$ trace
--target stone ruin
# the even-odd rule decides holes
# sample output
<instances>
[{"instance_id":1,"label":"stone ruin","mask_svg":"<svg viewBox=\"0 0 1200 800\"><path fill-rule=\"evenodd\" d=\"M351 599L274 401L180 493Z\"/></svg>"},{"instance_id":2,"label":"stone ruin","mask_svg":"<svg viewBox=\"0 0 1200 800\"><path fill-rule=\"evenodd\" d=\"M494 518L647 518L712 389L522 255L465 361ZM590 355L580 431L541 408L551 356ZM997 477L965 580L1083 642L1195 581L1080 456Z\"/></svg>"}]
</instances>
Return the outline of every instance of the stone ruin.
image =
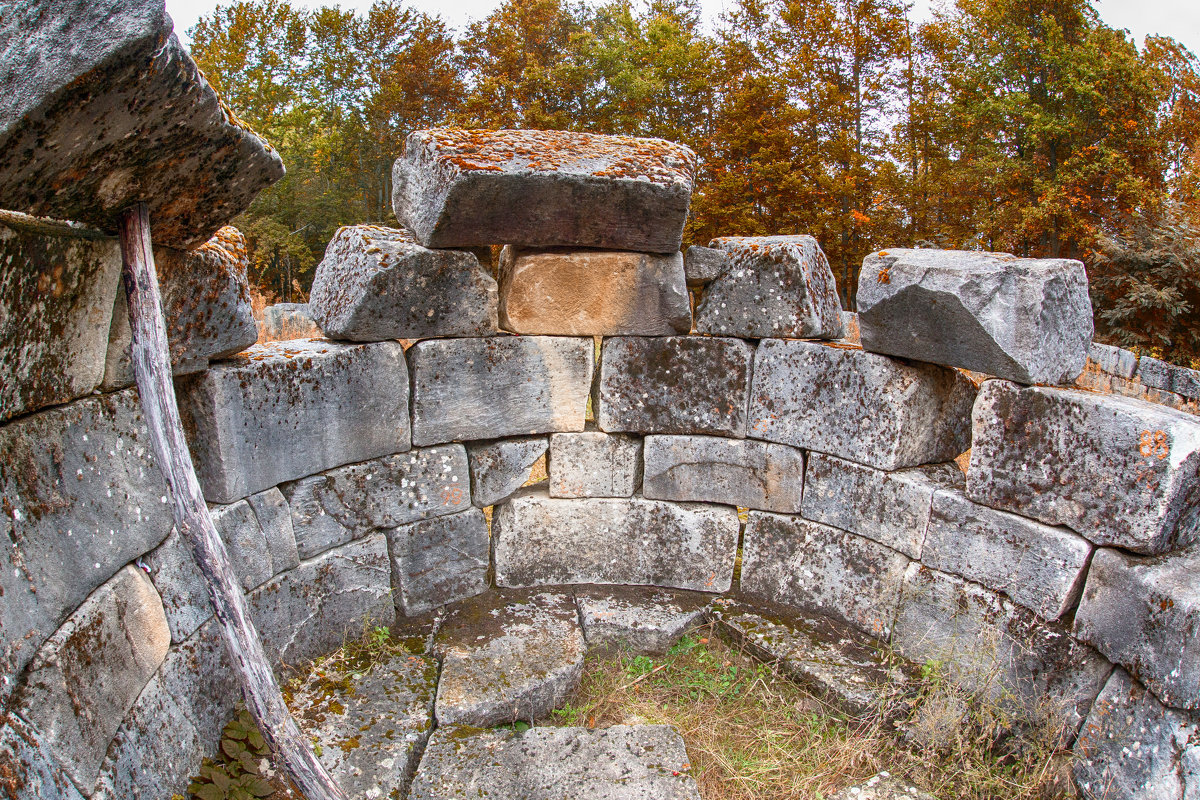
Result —
<instances>
[{"instance_id":1,"label":"stone ruin","mask_svg":"<svg viewBox=\"0 0 1200 800\"><path fill-rule=\"evenodd\" d=\"M176 531L130 370L119 252L104 215L163 170L178 169L194 183L205 212L177 215L163 202L165 241L156 252L181 412L203 490L235 565L268 656L280 672L335 649L369 620L419 630L428 652L357 678L352 701L312 716L324 763L351 797L454 798L481 784L503 797L698 798L681 739L667 726L473 731L546 713L570 697L588 649L617 644L657 653L704 618L854 714L906 693L917 664L942 661L958 684L992 694L1018 720L1060 715L1078 789L1088 798L1200 798L1200 428L1197 374L1091 342L1092 316L1082 264L975 252L887 249L863 262L857 317L843 312L821 247L811 236L726 237L678 252L693 185L694 154L665 141L551 132L416 131L394 169L396 228L360 224L338 231L319 266L307 312L327 336L258 343L247 294L245 241L225 224L277 175L272 152L222 107L150 4L131 4L118 31L83 42L101 54L52 87L33 74L0 108L0 196L15 209L0 213L0 632L0 797L56 800L169 799L213 750L239 696L200 573ZM104 166L121 161L121 130L156 126L154 112L134 103L86 141L87 102L102 103L104 79L126 100L184 87L191 128L171 135L210 138L200 161L119 165L120 182L73 181L69 201L89 225L45 221L45 195L10 187L64 182L15 155L37 137L100 149ZM0 52L47 54L45 21L22 20L41 35L0 35ZM548 480L525 486L533 463L546 456ZM883 777L853 795L882 796ZM910 663L881 661L881 643ZM364 746L339 748L351 731Z\"/></svg>"}]
</instances>

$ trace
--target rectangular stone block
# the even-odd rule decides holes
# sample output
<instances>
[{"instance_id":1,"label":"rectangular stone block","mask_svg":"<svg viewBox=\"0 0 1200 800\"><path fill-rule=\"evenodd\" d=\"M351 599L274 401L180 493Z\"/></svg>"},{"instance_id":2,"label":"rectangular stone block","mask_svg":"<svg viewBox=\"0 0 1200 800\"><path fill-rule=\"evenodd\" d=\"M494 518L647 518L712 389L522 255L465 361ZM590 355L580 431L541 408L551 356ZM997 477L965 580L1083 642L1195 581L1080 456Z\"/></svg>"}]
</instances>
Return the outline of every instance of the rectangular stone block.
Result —
<instances>
[{"instance_id":1,"label":"rectangular stone block","mask_svg":"<svg viewBox=\"0 0 1200 800\"><path fill-rule=\"evenodd\" d=\"M1073 608L1081 590L1084 573L1092 548L1087 541L1067 529L1047 526L1022 517L975 504L957 492L939 491L934 494L922 560L927 566L963 577L1005 594L1015 602L1031 610L1044 619L1055 620Z\"/></svg>"},{"instance_id":2,"label":"rectangular stone block","mask_svg":"<svg viewBox=\"0 0 1200 800\"><path fill-rule=\"evenodd\" d=\"M750 346L740 340L702 337L617 337L605 340L602 353L597 424L602 431L675 434L710 434L744 438L746 434L746 412L752 353Z\"/></svg>"},{"instance_id":3,"label":"rectangular stone block","mask_svg":"<svg viewBox=\"0 0 1200 800\"><path fill-rule=\"evenodd\" d=\"M1200 372L1153 358L1149 356L1142 356L1137 362L1136 378L1143 384L1151 388L1175 393L1191 400L1200 399Z\"/></svg>"},{"instance_id":4,"label":"rectangular stone block","mask_svg":"<svg viewBox=\"0 0 1200 800\"><path fill-rule=\"evenodd\" d=\"M307 303L277 303L264 308L262 321L259 327L259 342L265 342L315 338L320 338L322 333L313 320Z\"/></svg>"},{"instance_id":5,"label":"rectangular stone block","mask_svg":"<svg viewBox=\"0 0 1200 800\"><path fill-rule=\"evenodd\" d=\"M200 483L208 502L229 503L277 485L341 465L406 451L410 448L408 391L409 379L402 346L397 341L354 346L322 341L292 341L256 345L233 360L177 382L180 410Z\"/></svg>"},{"instance_id":6,"label":"rectangular stone block","mask_svg":"<svg viewBox=\"0 0 1200 800\"><path fill-rule=\"evenodd\" d=\"M1117 546L1145 554L1162 553L1196 540L1200 530L1200 418L1138 400L1083 391L1020 386L1004 381L987 381L981 390L973 412L974 427L971 460L967 476L967 495L981 504L1031 517L1051 525L1066 525L1096 544Z\"/></svg>"},{"instance_id":7,"label":"rectangular stone block","mask_svg":"<svg viewBox=\"0 0 1200 800\"><path fill-rule=\"evenodd\" d=\"M729 256L727 252L716 248L693 245L688 248L684 256L685 279L688 286L698 288L710 283L716 279L725 272Z\"/></svg>"},{"instance_id":8,"label":"rectangular stone block","mask_svg":"<svg viewBox=\"0 0 1200 800\"><path fill-rule=\"evenodd\" d=\"M583 431L593 371L593 343L590 339L555 337L496 337L486 338L421 341L409 351L413 383L413 445L424 446L445 442L490 439L551 432Z\"/></svg>"},{"instance_id":9,"label":"rectangular stone block","mask_svg":"<svg viewBox=\"0 0 1200 800\"><path fill-rule=\"evenodd\" d=\"M511 496L529 480L533 466L548 450L549 440L544 436L507 439L469 444L467 448L470 463L472 502L476 506L482 508L501 502Z\"/></svg>"},{"instance_id":10,"label":"rectangular stone block","mask_svg":"<svg viewBox=\"0 0 1200 800\"><path fill-rule=\"evenodd\" d=\"M610 497L630 497L642 487L642 440L635 437L591 431L592 432L556 434L551 436L548 465L550 497L559 498Z\"/></svg>"},{"instance_id":11,"label":"rectangular stone block","mask_svg":"<svg viewBox=\"0 0 1200 800\"><path fill-rule=\"evenodd\" d=\"M481 593L487 589L487 574L489 563L489 539L487 526L482 512L472 507L463 512L402 525L387 531L388 550L391 564L393 598L397 611L406 616L413 616Z\"/></svg>"},{"instance_id":12,"label":"rectangular stone block","mask_svg":"<svg viewBox=\"0 0 1200 800\"><path fill-rule=\"evenodd\" d=\"M952 460L970 447L970 409L976 393L973 384L958 371L936 365L906 362L848 347L793 340L764 339L755 354L753 383L750 395L749 436L826 453L880 469L890 470Z\"/></svg>"},{"instance_id":13,"label":"rectangular stone block","mask_svg":"<svg viewBox=\"0 0 1200 800\"><path fill-rule=\"evenodd\" d=\"M877 638L886 639L894 620L908 558L873 541L797 517L751 511L743 539L741 587L744 592L772 602L831 617Z\"/></svg>"},{"instance_id":14,"label":"rectangular stone block","mask_svg":"<svg viewBox=\"0 0 1200 800\"><path fill-rule=\"evenodd\" d=\"M652 435L645 438L645 474L643 491L646 498L666 500L709 502L782 513L800 512L804 472L804 452L788 446L763 442L704 436L668 436Z\"/></svg>"},{"instance_id":15,"label":"rectangular stone block","mask_svg":"<svg viewBox=\"0 0 1200 800\"><path fill-rule=\"evenodd\" d=\"M539 489L516 497L496 509L492 525L495 578L497 585L514 588L561 584L637 584L715 592L727 591L731 582L740 525L734 508L693 504L684 505L634 498L555 499Z\"/></svg>"},{"instance_id":16,"label":"rectangular stone block","mask_svg":"<svg viewBox=\"0 0 1200 800\"><path fill-rule=\"evenodd\" d=\"M1092 342L1089 347L1088 358L1099 370L1107 374L1126 379L1133 379L1137 370L1139 358L1137 354L1117 347L1096 342Z\"/></svg>"}]
</instances>

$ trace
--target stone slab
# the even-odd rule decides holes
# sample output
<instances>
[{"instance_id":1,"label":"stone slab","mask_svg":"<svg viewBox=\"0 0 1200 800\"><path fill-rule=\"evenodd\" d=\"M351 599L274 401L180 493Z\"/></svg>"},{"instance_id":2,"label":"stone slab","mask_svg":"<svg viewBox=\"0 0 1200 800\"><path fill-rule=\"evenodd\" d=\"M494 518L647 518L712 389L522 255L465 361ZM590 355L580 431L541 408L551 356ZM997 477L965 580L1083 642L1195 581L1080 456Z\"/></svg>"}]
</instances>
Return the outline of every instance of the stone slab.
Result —
<instances>
[{"instance_id":1,"label":"stone slab","mask_svg":"<svg viewBox=\"0 0 1200 800\"><path fill-rule=\"evenodd\" d=\"M317 266L308 305L313 318L329 338L363 342L431 337L484 336L497 333L497 290L495 280L483 270L475 256L465 251L428 249L417 244L407 231L371 225L342 226L328 243L323 260Z\"/></svg>"},{"instance_id":2,"label":"stone slab","mask_svg":"<svg viewBox=\"0 0 1200 800\"><path fill-rule=\"evenodd\" d=\"M180 410L200 483L208 502L231 503L247 495L341 465L406 451L410 448L408 391L409 379L403 349L396 341L354 346L322 341L292 341L256 345L230 361L177 381Z\"/></svg>"},{"instance_id":3,"label":"stone slab","mask_svg":"<svg viewBox=\"0 0 1200 800\"><path fill-rule=\"evenodd\" d=\"M1117 347L1097 342L1092 342L1089 347L1088 358L1099 370L1107 374L1126 379L1133 379L1137 371L1139 357L1136 353Z\"/></svg>"},{"instance_id":4,"label":"stone slab","mask_svg":"<svg viewBox=\"0 0 1200 800\"><path fill-rule=\"evenodd\" d=\"M397 218L426 247L444 248L502 244L586 247L664 253L679 251L697 164L695 154L687 147L662 140L561 131L436 129L411 132L404 153L393 165L393 208Z\"/></svg>"},{"instance_id":5,"label":"stone slab","mask_svg":"<svg viewBox=\"0 0 1200 800\"><path fill-rule=\"evenodd\" d=\"M1149 356L1142 356L1137 362L1136 378L1143 384L1151 388L1175 393L1189 400L1200 400L1200 371L1187 368L1159 360Z\"/></svg>"},{"instance_id":6,"label":"stone slab","mask_svg":"<svg viewBox=\"0 0 1200 800\"><path fill-rule=\"evenodd\" d=\"M482 508L502 502L513 495L529 480L533 466L549 449L549 440L544 435L475 443L470 444L467 449L470 467L472 502L478 507Z\"/></svg>"},{"instance_id":7,"label":"stone slab","mask_svg":"<svg viewBox=\"0 0 1200 800\"><path fill-rule=\"evenodd\" d=\"M488 727L520 720L533 721L562 704L577 687L582 673L585 645L573 599L569 595L550 593L494 593L474 598L450 609L434 641L434 652L442 661L435 708L437 726L462 725Z\"/></svg>"},{"instance_id":8,"label":"stone slab","mask_svg":"<svg viewBox=\"0 0 1200 800\"><path fill-rule=\"evenodd\" d=\"M885 771L881 771L863 783L843 790L834 795L830 800L937 800L934 796L918 789L909 781L901 779Z\"/></svg>"},{"instance_id":9,"label":"stone slab","mask_svg":"<svg viewBox=\"0 0 1200 800\"><path fill-rule=\"evenodd\" d=\"M740 524L734 507L679 504L636 498L555 499L542 490L531 490L496 508L492 524L493 558L496 584L512 588L562 584L617 584L646 585L721 593L730 587Z\"/></svg>"},{"instance_id":10,"label":"stone slab","mask_svg":"<svg viewBox=\"0 0 1200 800\"><path fill-rule=\"evenodd\" d=\"M688 286L699 288L715 280L723 274L727 267L729 255L725 251L715 248L696 245L692 245L685 251L684 258L685 279Z\"/></svg>"},{"instance_id":11,"label":"stone slab","mask_svg":"<svg viewBox=\"0 0 1200 800\"><path fill-rule=\"evenodd\" d=\"M645 497L664 500L708 502L783 513L798 513L800 509L805 466L803 451L785 445L748 440L738 440L705 436L668 436L652 435L645 438L645 474L643 489Z\"/></svg>"},{"instance_id":12,"label":"stone slab","mask_svg":"<svg viewBox=\"0 0 1200 800\"><path fill-rule=\"evenodd\" d=\"M481 511L472 507L465 511L399 526L386 532L391 563L393 599L398 611L405 616L418 615L438 607L482 593L486 590L490 546L487 524Z\"/></svg>"},{"instance_id":13,"label":"stone slab","mask_svg":"<svg viewBox=\"0 0 1200 800\"><path fill-rule=\"evenodd\" d=\"M5 791L6 799L19 800L23 798L42 800L85 800L54 757L39 731L17 716L7 714L0 718L0 775L3 781L0 786Z\"/></svg>"},{"instance_id":14,"label":"stone slab","mask_svg":"<svg viewBox=\"0 0 1200 800\"><path fill-rule=\"evenodd\" d=\"M720 237L708 245L726 254L724 269L705 289L697 307L695 327L698 333L720 336L835 339L843 336L840 301L833 273L817 240L810 235L781 236Z\"/></svg>"},{"instance_id":15,"label":"stone slab","mask_svg":"<svg viewBox=\"0 0 1200 800\"><path fill-rule=\"evenodd\" d=\"M186 249L200 245L249 205L259 191L280 179L285 172L279 155L225 106L174 34L161 0L54 1L14 7L0 30L0 50L3 54L0 83L8 88L0 102L0 193L8 209L78 221L115 233L119 213L136 202L147 201L156 243Z\"/></svg>"},{"instance_id":16,"label":"stone slab","mask_svg":"<svg viewBox=\"0 0 1200 800\"><path fill-rule=\"evenodd\" d=\"M753 350L738 339L697 337L616 337L604 341L601 363L597 424L602 431L675 434L709 434L744 438L746 434L746 410Z\"/></svg>"},{"instance_id":17,"label":"stone slab","mask_svg":"<svg viewBox=\"0 0 1200 800\"><path fill-rule=\"evenodd\" d=\"M711 595L635 587L614 586L577 591L575 596L584 635L589 651L665 654L688 629L700 623L712 601Z\"/></svg>"},{"instance_id":18,"label":"stone slab","mask_svg":"<svg viewBox=\"0 0 1200 800\"><path fill-rule=\"evenodd\" d=\"M563 498L604 497L631 497L642 486L642 440L635 437L593 431L589 432L553 434L550 439L548 467L550 497Z\"/></svg>"},{"instance_id":19,"label":"stone slab","mask_svg":"<svg viewBox=\"0 0 1200 800\"><path fill-rule=\"evenodd\" d=\"M491 439L542 433L583 430L594 365L591 339L556 337L493 337L483 338L421 341L409 351L413 389L413 445L424 446L445 442Z\"/></svg>"},{"instance_id":20,"label":"stone slab","mask_svg":"<svg viewBox=\"0 0 1200 800\"><path fill-rule=\"evenodd\" d=\"M259 329L259 341L266 342L299 339L320 338L323 334L314 321L307 303L279 303L264 307L262 320Z\"/></svg>"},{"instance_id":21,"label":"stone slab","mask_svg":"<svg viewBox=\"0 0 1200 800\"><path fill-rule=\"evenodd\" d=\"M1066 525L1097 545L1113 545L1146 554L1165 552L1200 538L1200 418L1138 400L1083 391L1020 386L1004 381L987 381L982 388L973 413L974 427L971 460L967 475L967 495L981 504L1031 517L1051 525Z\"/></svg>"},{"instance_id":22,"label":"stone slab","mask_svg":"<svg viewBox=\"0 0 1200 800\"><path fill-rule=\"evenodd\" d=\"M583 336L611 336L626 335L659 336L691 331L691 309L685 281L682 254L658 255L637 252L566 249L519 249L507 246L500 255L500 323L505 329L520 334Z\"/></svg>"},{"instance_id":23,"label":"stone slab","mask_svg":"<svg viewBox=\"0 0 1200 800\"><path fill-rule=\"evenodd\" d=\"M829 454L887 471L952 460L970 447L970 410L976 394L974 385L958 371L936 365L905 362L852 348L801 341L765 339L756 350L748 419L749 436Z\"/></svg>"},{"instance_id":24,"label":"stone slab","mask_svg":"<svg viewBox=\"0 0 1200 800\"><path fill-rule=\"evenodd\" d=\"M1012 254L930 249L891 249L870 254L864 260L858 283L858 313L863 347L870 351L967 369L1023 383L1068 384L1084 370L1093 332L1092 310L1084 264L1076 260L1015 258Z\"/></svg>"},{"instance_id":25,"label":"stone slab","mask_svg":"<svg viewBox=\"0 0 1200 800\"><path fill-rule=\"evenodd\" d=\"M741 589L753 597L812 613L825 615L876 638L885 639L892 628L908 558L873 541L798 517L750 511L743 539Z\"/></svg>"}]
</instances>

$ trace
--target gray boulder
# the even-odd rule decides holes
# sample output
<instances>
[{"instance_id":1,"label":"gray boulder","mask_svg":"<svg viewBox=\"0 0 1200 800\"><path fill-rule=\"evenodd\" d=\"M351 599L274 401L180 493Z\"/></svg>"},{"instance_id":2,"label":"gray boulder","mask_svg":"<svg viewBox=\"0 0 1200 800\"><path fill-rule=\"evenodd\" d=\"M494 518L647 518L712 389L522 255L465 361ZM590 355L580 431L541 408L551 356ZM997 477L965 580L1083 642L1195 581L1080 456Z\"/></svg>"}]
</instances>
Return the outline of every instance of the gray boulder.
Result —
<instances>
[{"instance_id":1,"label":"gray boulder","mask_svg":"<svg viewBox=\"0 0 1200 800\"><path fill-rule=\"evenodd\" d=\"M695 154L687 147L662 140L557 131L515 130L481 131L438 129L411 132L405 152L393 165L393 207L397 218L426 247L446 248L500 244L585 247L665 253L679 250L696 168Z\"/></svg>"},{"instance_id":2,"label":"gray boulder","mask_svg":"<svg viewBox=\"0 0 1200 800\"><path fill-rule=\"evenodd\" d=\"M804 470L803 451L784 445L754 441L705 436L666 436L652 435L645 438L645 474L643 489L646 498L664 500L710 502L783 513L800 512Z\"/></svg>"},{"instance_id":3,"label":"gray boulder","mask_svg":"<svg viewBox=\"0 0 1200 800\"><path fill-rule=\"evenodd\" d=\"M729 253L717 248L694 245L688 248L684 256L685 281L689 287L699 288L712 282L722 275L726 270L729 257Z\"/></svg>"},{"instance_id":4,"label":"gray boulder","mask_svg":"<svg viewBox=\"0 0 1200 800\"><path fill-rule=\"evenodd\" d=\"M861 340L865 350L968 369L1023 383L1061 384L1073 381L1084 369L1093 331L1092 310L1084 264L1072 259L1025 259L1010 254L928 249L891 249L866 256L859 276L858 307Z\"/></svg>"},{"instance_id":5,"label":"gray boulder","mask_svg":"<svg viewBox=\"0 0 1200 800\"><path fill-rule=\"evenodd\" d=\"M972 382L955 370L930 364L909 363L847 347L792 340L764 339L756 351L748 423L750 436L825 453L884 470L950 461L970 447L970 409L976 393Z\"/></svg>"},{"instance_id":6,"label":"gray boulder","mask_svg":"<svg viewBox=\"0 0 1200 800\"><path fill-rule=\"evenodd\" d=\"M560 498L611 497L630 497L642 487L642 442L639 438L593 431L579 433L553 434L550 439L548 467L550 497Z\"/></svg>"},{"instance_id":7,"label":"gray boulder","mask_svg":"<svg viewBox=\"0 0 1200 800\"><path fill-rule=\"evenodd\" d=\"M987 381L982 388L973 412L974 426L971 461L967 476L967 495L982 504L1032 517L1051 525L1066 525L1096 544L1118 546L1143 554L1162 553L1195 540L1200 533L1200 505L1195 502L1200 461L1200 418L1135 399L1074 390L1019 386L1005 381Z\"/></svg>"},{"instance_id":8,"label":"gray boulder","mask_svg":"<svg viewBox=\"0 0 1200 800\"><path fill-rule=\"evenodd\" d=\"M635 587L614 586L578 591L576 597L583 633L590 652L604 652L623 651L632 653L665 654L688 629L700 623L712 601L711 595Z\"/></svg>"},{"instance_id":9,"label":"gray boulder","mask_svg":"<svg viewBox=\"0 0 1200 800\"><path fill-rule=\"evenodd\" d=\"M816 239L810 236L759 236L755 237L724 237L713 240L709 246L726 254L724 269L705 289L696 312L696 331L718 336L837 339L843 335L840 302L833 273Z\"/></svg>"},{"instance_id":10,"label":"gray boulder","mask_svg":"<svg viewBox=\"0 0 1200 800\"><path fill-rule=\"evenodd\" d=\"M472 443L467 448L470 465L472 501L476 506L482 508L499 503L510 497L529 480L533 466L548 450L549 442L545 435Z\"/></svg>"},{"instance_id":11,"label":"gray boulder","mask_svg":"<svg viewBox=\"0 0 1200 800\"><path fill-rule=\"evenodd\" d=\"M10 794L9 796L42 800L84 800L84 796L76 788L55 758L40 732L16 715L7 714L0 719L0 767L3 771L6 790L21 791L21 795Z\"/></svg>"},{"instance_id":12,"label":"gray boulder","mask_svg":"<svg viewBox=\"0 0 1200 800\"><path fill-rule=\"evenodd\" d=\"M489 539L487 526L482 511L472 507L465 511L399 526L387 531L387 535L392 571L393 599L398 611L405 616L414 616L444 605L479 594L486 590L489 561Z\"/></svg>"}]
</instances>

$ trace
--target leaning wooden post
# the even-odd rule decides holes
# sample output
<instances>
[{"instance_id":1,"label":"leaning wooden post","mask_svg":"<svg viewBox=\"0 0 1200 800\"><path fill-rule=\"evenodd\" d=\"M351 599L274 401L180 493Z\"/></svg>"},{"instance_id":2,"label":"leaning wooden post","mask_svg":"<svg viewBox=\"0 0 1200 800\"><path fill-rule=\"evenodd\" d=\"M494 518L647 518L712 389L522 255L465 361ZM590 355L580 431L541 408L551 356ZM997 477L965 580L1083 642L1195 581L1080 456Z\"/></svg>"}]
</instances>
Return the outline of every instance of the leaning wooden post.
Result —
<instances>
[{"instance_id":1,"label":"leaning wooden post","mask_svg":"<svg viewBox=\"0 0 1200 800\"><path fill-rule=\"evenodd\" d=\"M182 428L172 378L166 332L153 257L148 209L144 202L125 209L120 218L120 242L123 259L123 274L132 335L131 358L141 401L154 449L174 502L174 516L180 533L189 544L203 576L247 705L273 754L297 788L310 800L348 800L321 765L287 709L249 614L247 602L230 564L229 557L206 506Z\"/></svg>"}]
</instances>

